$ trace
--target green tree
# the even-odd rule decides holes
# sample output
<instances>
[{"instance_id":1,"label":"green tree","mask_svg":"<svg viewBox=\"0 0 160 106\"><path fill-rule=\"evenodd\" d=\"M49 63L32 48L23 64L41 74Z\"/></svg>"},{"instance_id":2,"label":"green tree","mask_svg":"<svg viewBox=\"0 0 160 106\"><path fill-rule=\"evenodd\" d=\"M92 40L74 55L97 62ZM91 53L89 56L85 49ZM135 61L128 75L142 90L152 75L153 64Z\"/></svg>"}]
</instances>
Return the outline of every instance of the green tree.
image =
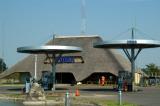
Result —
<instances>
[{"instance_id":1,"label":"green tree","mask_svg":"<svg viewBox=\"0 0 160 106\"><path fill-rule=\"evenodd\" d=\"M152 76L159 76L160 74L160 70L158 66L153 63L149 63L151 64L146 65L146 68L142 69L147 75Z\"/></svg>"},{"instance_id":2,"label":"green tree","mask_svg":"<svg viewBox=\"0 0 160 106\"><path fill-rule=\"evenodd\" d=\"M0 73L6 70L7 68L6 63L2 60L4 59L0 58Z\"/></svg>"}]
</instances>

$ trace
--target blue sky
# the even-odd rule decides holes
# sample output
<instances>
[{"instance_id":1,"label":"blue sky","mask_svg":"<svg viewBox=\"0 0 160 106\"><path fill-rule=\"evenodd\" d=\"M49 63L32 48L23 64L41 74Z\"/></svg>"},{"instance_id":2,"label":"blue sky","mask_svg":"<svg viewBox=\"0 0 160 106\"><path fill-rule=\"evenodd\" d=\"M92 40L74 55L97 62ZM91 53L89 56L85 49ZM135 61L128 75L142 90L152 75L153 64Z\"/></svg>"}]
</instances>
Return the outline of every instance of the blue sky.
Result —
<instances>
[{"instance_id":1,"label":"blue sky","mask_svg":"<svg viewBox=\"0 0 160 106\"><path fill-rule=\"evenodd\" d=\"M79 35L81 30L81 0L0 0L0 57L4 57L5 61L9 67L13 65L20 60L27 54L20 54L16 52L17 47L23 46L36 45L41 45L48 41L48 40L52 38L53 33L60 35ZM91 35L89 34L100 35L105 40L125 39L130 38L130 32L125 33L121 33L134 26L146 34L136 32L136 38L140 38L160 40L160 0L86 0L86 17L87 29L86 34ZM155 49L151 49L143 50L139 56L137 60L137 65L141 67L145 66L145 64L154 63L160 66L160 58L159 51L160 53L160 48Z\"/></svg>"}]
</instances>

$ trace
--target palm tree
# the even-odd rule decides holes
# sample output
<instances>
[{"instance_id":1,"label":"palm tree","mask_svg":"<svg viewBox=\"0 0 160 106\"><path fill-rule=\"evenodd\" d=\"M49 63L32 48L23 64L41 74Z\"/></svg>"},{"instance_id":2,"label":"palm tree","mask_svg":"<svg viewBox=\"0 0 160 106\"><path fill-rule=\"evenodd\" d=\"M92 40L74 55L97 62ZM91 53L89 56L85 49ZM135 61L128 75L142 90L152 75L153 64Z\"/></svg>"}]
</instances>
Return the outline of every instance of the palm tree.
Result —
<instances>
[{"instance_id":1,"label":"palm tree","mask_svg":"<svg viewBox=\"0 0 160 106\"><path fill-rule=\"evenodd\" d=\"M150 76L151 76L155 77L160 75L160 69L157 67L159 66L157 66L153 63L146 65L146 68L144 70L146 73L147 74Z\"/></svg>"}]
</instances>

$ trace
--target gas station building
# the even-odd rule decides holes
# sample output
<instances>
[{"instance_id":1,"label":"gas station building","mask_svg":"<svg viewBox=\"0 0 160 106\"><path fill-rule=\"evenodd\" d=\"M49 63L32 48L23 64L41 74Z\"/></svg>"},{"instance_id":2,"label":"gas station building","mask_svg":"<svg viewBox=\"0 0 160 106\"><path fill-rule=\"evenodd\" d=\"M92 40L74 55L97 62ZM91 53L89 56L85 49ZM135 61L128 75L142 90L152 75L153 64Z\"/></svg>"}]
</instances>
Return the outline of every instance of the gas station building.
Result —
<instances>
[{"instance_id":1,"label":"gas station building","mask_svg":"<svg viewBox=\"0 0 160 106\"><path fill-rule=\"evenodd\" d=\"M77 46L83 48L82 52L77 53L61 54L56 56L56 83L59 84L74 84L78 82L84 83L87 84L95 84L99 83L99 79L103 76L106 78L106 83L108 83L113 84L117 82L117 80L119 72L130 72L131 68L130 67L130 62L123 56L117 51L112 49L101 49L95 48L94 49L93 44L97 42L103 41L101 37L97 35L88 35L82 36L56 36L44 45L56 45ZM34 66L35 56L31 54L23 59L1 74L0 73L0 78L2 79L6 79L11 80L14 82L20 83L24 83L26 78L29 77L33 77L35 68ZM50 56L46 57L46 55L42 54L38 54L37 71L38 69L37 76L39 81L48 80L50 79L51 68L51 64L48 64L52 61Z\"/></svg>"}]
</instances>

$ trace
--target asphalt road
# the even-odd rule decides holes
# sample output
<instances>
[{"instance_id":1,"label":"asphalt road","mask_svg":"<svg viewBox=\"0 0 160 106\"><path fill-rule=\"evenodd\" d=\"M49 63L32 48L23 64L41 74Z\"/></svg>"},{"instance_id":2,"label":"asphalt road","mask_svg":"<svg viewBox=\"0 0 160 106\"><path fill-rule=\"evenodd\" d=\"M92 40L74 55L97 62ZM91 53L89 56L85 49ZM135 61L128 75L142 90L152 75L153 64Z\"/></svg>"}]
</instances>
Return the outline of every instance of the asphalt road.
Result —
<instances>
[{"instance_id":1,"label":"asphalt road","mask_svg":"<svg viewBox=\"0 0 160 106\"><path fill-rule=\"evenodd\" d=\"M143 91L128 93L124 93L123 95L123 99L124 101L128 101L128 102L137 104L141 106L160 106L160 88L152 87L148 87L146 88L142 88Z\"/></svg>"},{"instance_id":2,"label":"asphalt road","mask_svg":"<svg viewBox=\"0 0 160 106\"><path fill-rule=\"evenodd\" d=\"M122 92L122 102L127 102L137 104L141 106L160 106L160 87L139 87L137 88L141 91L133 92ZM118 100L118 91L113 90L112 87L109 87L105 88L107 87L93 86L83 86L79 87L73 87L65 88L71 91L72 92L74 92L77 88L79 89L82 96L89 96L102 97L106 99L115 100L119 101ZM65 90L61 89L61 90L65 92Z\"/></svg>"},{"instance_id":3,"label":"asphalt road","mask_svg":"<svg viewBox=\"0 0 160 106\"><path fill-rule=\"evenodd\" d=\"M159 88L157 87L143 87L139 88L140 90L141 91L133 92L122 92L122 102L125 102L123 101L127 102L137 104L141 106L160 106L160 86ZM87 91L86 93L86 89L83 89L81 90L83 94L84 90L86 95L87 93L88 92L90 94L105 95L107 96L103 96L107 98L105 99L117 100L118 102L118 92L111 89L107 89L101 88L97 89L96 87L96 89L92 88L93 89L87 89Z\"/></svg>"}]
</instances>

